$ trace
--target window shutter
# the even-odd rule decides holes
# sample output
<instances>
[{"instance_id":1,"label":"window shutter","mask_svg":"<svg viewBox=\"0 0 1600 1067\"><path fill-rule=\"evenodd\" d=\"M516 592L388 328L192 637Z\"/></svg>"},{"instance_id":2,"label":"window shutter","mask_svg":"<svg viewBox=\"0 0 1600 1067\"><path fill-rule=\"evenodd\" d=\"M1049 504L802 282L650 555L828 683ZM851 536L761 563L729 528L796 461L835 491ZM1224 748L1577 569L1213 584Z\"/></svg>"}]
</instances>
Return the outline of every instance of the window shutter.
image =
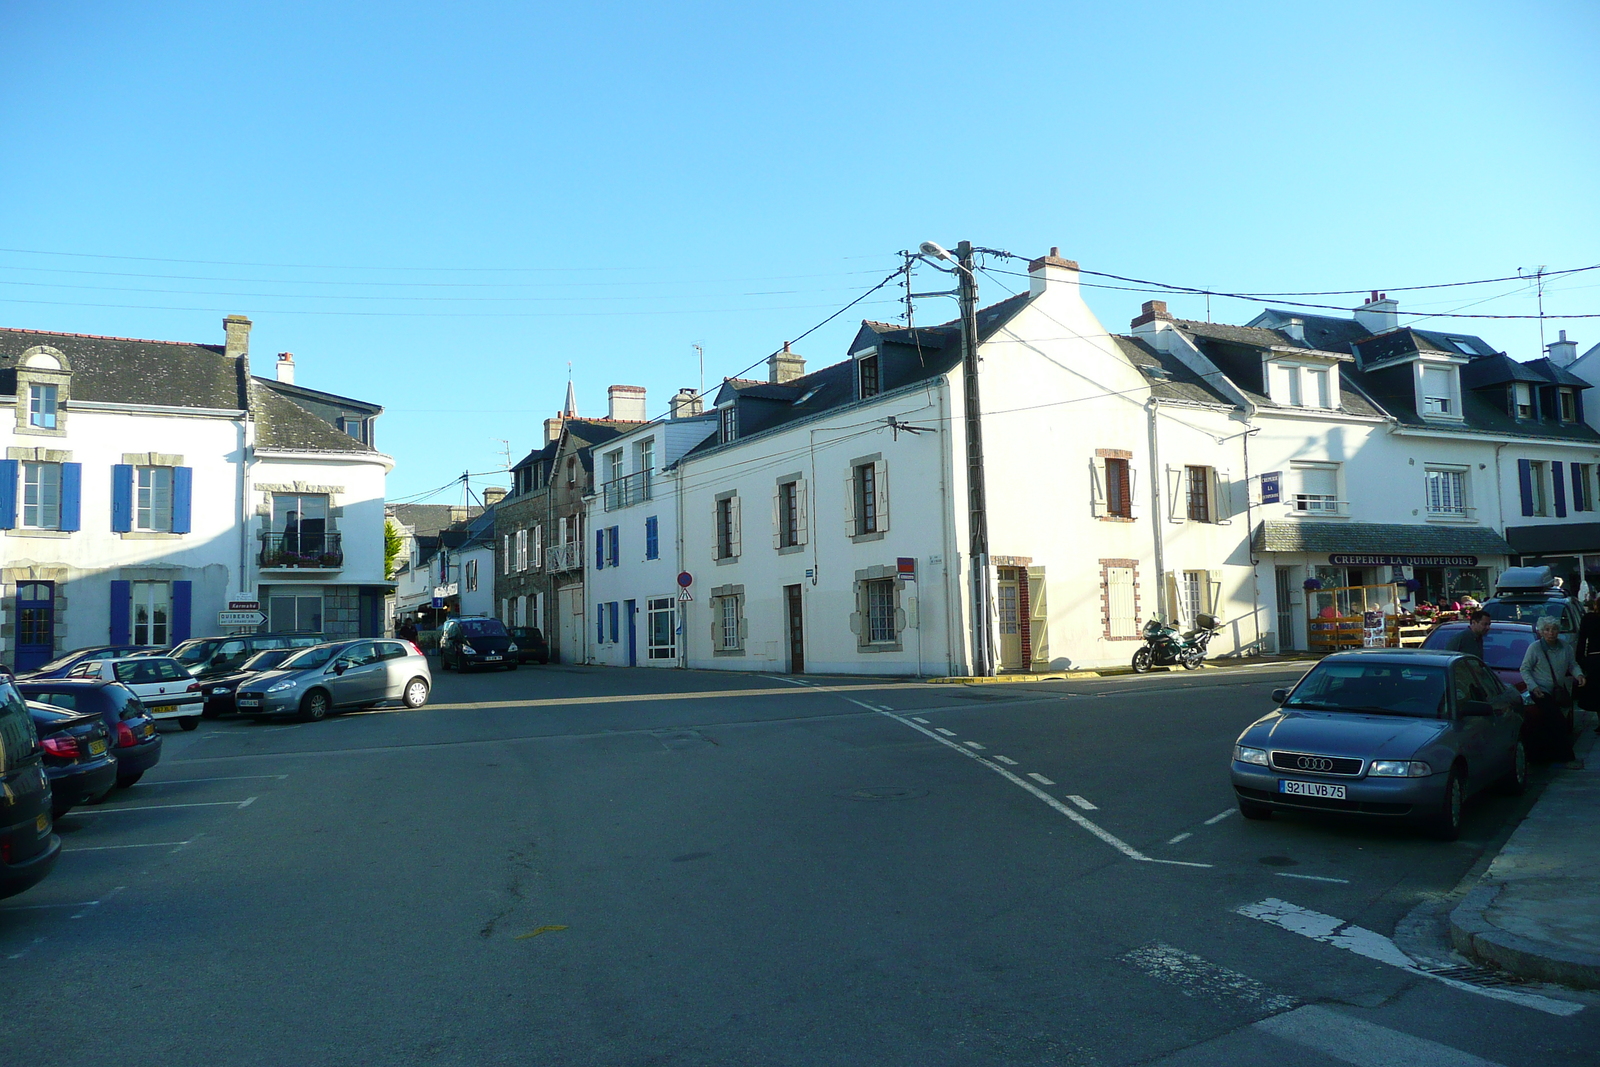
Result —
<instances>
[{"instance_id":1,"label":"window shutter","mask_svg":"<svg viewBox=\"0 0 1600 1067\"><path fill-rule=\"evenodd\" d=\"M1232 520L1233 507L1230 472L1224 469L1212 469L1214 490L1212 504L1212 522L1223 525L1230 525Z\"/></svg>"},{"instance_id":2,"label":"window shutter","mask_svg":"<svg viewBox=\"0 0 1600 1067\"><path fill-rule=\"evenodd\" d=\"M114 645L126 645L131 643L131 582L124 580L113 580L110 584L110 625L109 642Z\"/></svg>"},{"instance_id":3,"label":"window shutter","mask_svg":"<svg viewBox=\"0 0 1600 1067\"><path fill-rule=\"evenodd\" d=\"M171 532L177 534L189 534L192 530L192 510L193 468L184 466L172 468L172 501Z\"/></svg>"},{"instance_id":4,"label":"window shutter","mask_svg":"<svg viewBox=\"0 0 1600 1067\"><path fill-rule=\"evenodd\" d=\"M808 489L806 481L802 479L795 482L795 503L797 515L797 538L796 543L802 545L808 543L808 506L807 497Z\"/></svg>"},{"instance_id":5,"label":"window shutter","mask_svg":"<svg viewBox=\"0 0 1600 1067\"><path fill-rule=\"evenodd\" d=\"M1556 517L1566 517L1567 513L1566 486L1564 465L1563 461L1554 461L1552 465L1553 485L1553 498Z\"/></svg>"},{"instance_id":6,"label":"window shutter","mask_svg":"<svg viewBox=\"0 0 1600 1067\"><path fill-rule=\"evenodd\" d=\"M782 527L783 523L782 498L785 483L778 483L774 489L772 505L772 540L774 549L778 550L784 547L782 543Z\"/></svg>"},{"instance_id":7,"label":"window shutter","mask_svg":"<svg viewBox=\"0 0 1600 1067\"><path fill-rule=\"evenodd\" d=\"M172 644L187 640L191 635L192 603L192 581L175 581L171 583L172 605Z\"/></svg>"},{"instance_id":8,"label":"window shutter","mask_svg":"<svg viewBox=\"0 0 1600 1067\"><path fill-rule=\"evenodd\" d=\"M128 532L132 530L133 508L133 466L128 464L117 464L112 467L112 500L111 527L113 532Z\"/></svg>"},{"instance_id":9,"label":"window shutter","mask_svg":"<svg viewBox=\"0 0 1600 1067\"><path fill-rule=\"evenodd\" d=\"M1187 518L1185 469L1181 467L1174 468L1170 466L1166 468L1169 499L1169 522L1182 523Z\"/></svg>"},{"instance_id":10,"label":"window shutter","mask_svg":"<svg viewBox=\"0 0 1600 1067\"><path fill-rule=\"evenodd\" d=\"M1184 604L1181 596L1177 573L1169 571L1164 576L1164 581L1167 615L1174 622L1183 620L1185 616Z\"/></svg>"},{"instance_id":11,"label":"window shutter","mask_svg":"<svg viewBox=\"0 0 1600 1067\"><path fill-rule=\"evenodd\" d=\"M1572 507L1574 511L1591 510L1587 507L1586 496L1586 487L1584 483L1583 474L1584 465L1573 462L1570 466L1572 485Z\"/></svg>"},{"instance_id":12,"label":"window shutter","mask_svg":"<svg viewBox=\"0 0 1600 1067\"><path fill-rule=\"evenodd\" d=\"M605 532L603 528L597 528L595 532L596 538L596 546L594 563L596 570L604 569L606 548L605 541Z\"/></svg>"},{"instance_id":13,"label":"window shutter","mask_svg":"<svg viewBox=\"0 0 1600 1067\"><path fill-rule=\"evenodd\" d=\"M1044 567L1027 567L1030 626L1029 630L1033 667L1048 667L1049 662L1047 588Z\"/></svg>"},{"instance_id":14,"label":"window shutter","mask_svg":"<svg viewBox=\"0 0 1600 1067\"><path fill-rule=\"evenodd\" d=\"M741 514L740 497L735 496L730 499L731 521L731 533L730 556L735 557L740 556L742 540L741 535Z\"/></svg>"},{"instance_id":15,"label":"window shutter","mask_svg":"<svg viewBox=\"0 0 1600 1067\"><path fill-rule=\"evenodd\" d=\"M78 531L81 527L80 519L81 511L81 463L62 463L61 468L61 485L59 529L63 531Z\"/></svg>"},{"instance_id":16,"label":"window shutter","mask_svg":"<svg viewBox=\"0 0 1600 1067\"><path fill-rule=\"evenodd\" d=\"M544 556L544 546L542 528L542 524L533 527L533 540L534 544L533 551L532 567L536 570L542 568Z\"/></svg>"},{"instance_id":17,"label":"window shutter","mask_svg":"<svg viewBox=\"0 0 1600 1067\"><path fill-rule=\"evenodd\" d=\"M597 643L604 643L605 637L605 627L604 604L596 602L596 621L597 625L596 636Z\"/></svg>"},{"instance_id":18,"label":"window shutter","mask_svg":"<svg viewBox=\"0 0 1600 1067\"><path fill-rule=\"evenodd\" d=\"M1524 459L1518 459L1518 472L1521 508L1521 515L1531 517L1534 513L1531 461Z\"/></svg>"},{"instance_id":19,"label":"window shutter","mask_svg":"<svg viewBox=\"0 0 1600 1067\"><path fill-rule=\"evenodd\" d=\"M855 536L858 532L856 510L857 491L856 470L852 467L845 481L844 494L845 506L843 510L847 536Z\"/></svg>"},{"instance_id":20,"label":"window shutter","mask_svg":"<svg viewBox=\"0 0 1600 1067\"><path fill-rule=\"evenodd\" d=\"M1222 602L1222 586L1223 572L1219 570L1210 570L1208 574L1208 582L1203 609L1207 613L1220 617L1220 610Z\"/></svg>"},{"instance_id":21,"label":"window shutter","mask_svg":"<svg viewBox=\"0 0 1600 1067\"><path fill-rule=\"evenodd\" d=\"M875 501L877 513L877 532L887 532L890 528L889 505L889 492L887 476L887 467L885 461L880 460L874 462L875 472Z\"/></svg>"},{"instance_id":22,"label":"window shutter","mask_svg":"<svg viewBox=\"0 0 1600 1067\"><path fill-rule=\"evenodd\" d=\"M1106 486L1106 467L1104 459L1099 457L1093 457L1090 463L1090 481L1092 514L1098 518L1108 514Z\"/></svg>"},{"instance_id":23,"label":"window shutter","mask_svg":"<svg viewBox=\"0 0 1600 1067\"><path fill-rule=\"evenodd\" d=\"M6 459L0 461L0 529L15 529L17 516L19 464L17 460Z\"/></svg>"},{"instance_id":24,"label":"window shutter","mask_svg":"<svg viewBox=\"0 0 1600 1067\"><path fill-rule=\"evenodd\" d=\"M609 528L608 539L609 554L608 565L612 567L620 566L620 529L617 525Z\"/></svg>"},{"instance_id":25,"label":"window shutter","mask_svg":"<svg viewBox=\"0 0 1600 1067\"><path fill-rule=\"evenodd\" d=\"M713 542L712 547L712 560L718 560L722 558L721 520L720 501L713 500L712 505L712 520L711 529Z\"/></svg>"},{"instance_id":26,"label":"window shutter","mask_svg":"<svg viewBox=\"0 0 1600 1067\"><path fill-rule=\"evenodd\" d=\"M1130 459L1126 465L1127 477L1127 483L1128 505L1127 512L1130 517L1136 519L1140 517L1142 509L1142 499L1140 495L1137 477L1138 472Z\"/></svg>"}]
</instances>

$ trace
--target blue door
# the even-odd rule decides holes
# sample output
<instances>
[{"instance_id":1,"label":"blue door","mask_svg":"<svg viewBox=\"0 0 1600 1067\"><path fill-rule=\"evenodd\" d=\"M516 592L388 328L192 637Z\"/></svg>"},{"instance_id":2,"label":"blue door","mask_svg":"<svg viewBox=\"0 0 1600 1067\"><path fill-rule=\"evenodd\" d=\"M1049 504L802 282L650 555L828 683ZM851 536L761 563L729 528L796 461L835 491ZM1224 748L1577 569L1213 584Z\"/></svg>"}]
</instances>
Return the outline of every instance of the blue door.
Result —
<instances>
[{"instance_id":1,"label":"blue door","mask_svg":"<svg viewBox=\"0 0 1600 1067\"><path fill-rule=\"evenodd\" d=\"M627 619L627 638L628 666L633 667L637 666L637 646L636 601L628 599L625 603L625 608Z\"/></svg>"},{"instance_id":2,"label":"blue door","mask_svg":"<svg viewBox=\"0 0 1600 1067\"><path fill-rule=\"evenodd\" d=\"M36 669L53 658L54 641L53 636L54 610L53 604L54 582L19 582L17 596L18 619L15 669L20 672Z\"/></svg>"}]
</instances>

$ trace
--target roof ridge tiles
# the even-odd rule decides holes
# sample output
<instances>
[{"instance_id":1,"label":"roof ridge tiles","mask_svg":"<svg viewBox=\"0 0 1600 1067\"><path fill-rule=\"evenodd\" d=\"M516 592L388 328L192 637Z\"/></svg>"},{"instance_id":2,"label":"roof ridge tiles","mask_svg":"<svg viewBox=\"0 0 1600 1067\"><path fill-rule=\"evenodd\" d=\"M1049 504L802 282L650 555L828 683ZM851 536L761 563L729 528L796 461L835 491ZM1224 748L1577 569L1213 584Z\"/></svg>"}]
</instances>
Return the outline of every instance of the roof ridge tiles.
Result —
<instances>
[{"instance_id":1,"label":"roof ridge tiles","mask_svg":"<svg viewBox=\"0 0 1600 1067\"><path fill-rule=\"evenodd\" d=\"M216 349L222 346L201 342L192 342L91 334L16 327L0 327L0 332L104 340L131 342L145 344L153 344Z\"/></svg>"}]
</instances>

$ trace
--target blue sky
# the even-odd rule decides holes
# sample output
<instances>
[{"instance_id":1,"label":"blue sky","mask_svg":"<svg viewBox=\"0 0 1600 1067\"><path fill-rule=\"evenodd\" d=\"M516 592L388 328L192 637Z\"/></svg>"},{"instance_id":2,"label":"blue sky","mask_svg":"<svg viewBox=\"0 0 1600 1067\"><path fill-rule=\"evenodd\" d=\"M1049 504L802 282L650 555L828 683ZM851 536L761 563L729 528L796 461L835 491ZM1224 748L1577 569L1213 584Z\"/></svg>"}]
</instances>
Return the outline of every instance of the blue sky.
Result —
<instances>
[{"instance_id":1,"label":"blue sky","mask_svg":"<svg viewBox=\"0 0 1600 1067\"><path fill-rule=\"evenodd\" d=\"M0 97L0 326L220 343L223 313L250 314L255 370L270 374L274 352L295 351L300 383L384 403L378 444L397 458L389 497L417 495L463 471L488 472L537 445L543 418L561 403L570 360L582 414L603 414L607 384L643 384L658 411L676 388L699 381L694 343L705 346L707 384L746 368L877 282L924 238L1041 254L1054 244L1088 269L1227 291L1364 290L1600 264L1600 6L1584 0L1507 3L1014 3L992 7L941 2L788 5L632 4L94 2L0 3L0 46L11 61ZM1538 308L1531 284L1503 284L1400 295L1402 310L1531 314ZM796 346L816 367L840 359L860 317L894 319L896 303L866 302ZM1547 313L1600 313L1600 271L1547 282ZM1537 322L1457 320L1520 359L1540 355ZM1122 330L1148 293L1085 290L1106 326ZM1547 322L1587 348L1600 340L1600 319ZM1261 304L1213 299L1218 321L1246 322ZM1175 315L1205 318L1203 298L1170 296ZM949 318L948 301L928 300L918 321ZM985 278L985 303L1006 294Z\"/></svg>"}]
</instances>

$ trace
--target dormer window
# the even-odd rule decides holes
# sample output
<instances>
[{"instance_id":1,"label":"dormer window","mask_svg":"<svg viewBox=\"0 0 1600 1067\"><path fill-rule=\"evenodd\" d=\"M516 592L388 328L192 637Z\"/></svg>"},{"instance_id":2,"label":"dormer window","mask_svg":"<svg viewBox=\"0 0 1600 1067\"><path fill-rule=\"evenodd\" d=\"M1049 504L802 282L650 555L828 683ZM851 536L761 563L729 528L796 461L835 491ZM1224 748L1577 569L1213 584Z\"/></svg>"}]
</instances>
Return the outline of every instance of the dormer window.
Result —
<instances>
[{"instance_id":1,"label":"dormer window","mask_svg":"<svg viewBox=\"0 0 1600 1067\"><path fill-rule=\"evenodd\" d=\"M861 399L866 399L876 395L880 392L879 358L876 352L858 358L859 394Z\"/></svg>"},{"instance_id":2,"label":"dormer window","mask_svg":"<svg viewBox=\"0 0 1600 1067\"><path fill-rule=\"evenodd\" d=\"M731 404L721 410L719 414L719 443L725 444L734 441L737 436L737 425L736 408Z\"/></svg>"},{"instance_id":3,"label":"dormer window","mask_svg":"<svg viewBox=\"0 0 1600 1067\"><path fill-rule=\"evenodd\" d=\"M1534 419L1534 410L1532 390L1530 384L1523 382L1518 382L1513 384L1513 399L1515 416L1520 419Z\"/></svg>"},{"instance_id":4,"label":"dormer window","mask_svg":"<svg viewBox=\"0 0 1600 1067\"><path fill-rule=\"evenodd\" d=\"M1277 404L1293 407L1329 410L1338 408L1336 371L1332 367L1283 362L1268 363L1268 385L1271 398Z\"/></svg>"},{"instance_id":5,"label":"dormer window","mask_svg":"<svg viewBox=\"0 0 1600 1067\"><path fill-rule=\"evenodd\" d=\"M57 408L58 388L54 385L33 384L29 389L29 401L28 422L30 426L46 429L57 429Z\"/></svg>"},{"instance_id":6,"label":"dormer window","mask_svg":"<svg viewBox=\"0 0 1600 1067\"><path fill-rule=\"evenodd\" d=\"M1574 422L1578 421L1577 410L1577 396L1575 390L1570 388L1562 388L1558 390L1559 412L1560 422Z\"/></svg>"},{"instance_id":7,"label":"dormer window","mask_svg":"<svg viewBox=\"0 0 1600 1067\"><path fill-rule=\"evenodd\" d=\"M1417 410L1424 418L1443 419L1461 419L1458 366L1452 364L1420 363L1417 382L1418 398Z\"/></svg>"}]
</instances>

